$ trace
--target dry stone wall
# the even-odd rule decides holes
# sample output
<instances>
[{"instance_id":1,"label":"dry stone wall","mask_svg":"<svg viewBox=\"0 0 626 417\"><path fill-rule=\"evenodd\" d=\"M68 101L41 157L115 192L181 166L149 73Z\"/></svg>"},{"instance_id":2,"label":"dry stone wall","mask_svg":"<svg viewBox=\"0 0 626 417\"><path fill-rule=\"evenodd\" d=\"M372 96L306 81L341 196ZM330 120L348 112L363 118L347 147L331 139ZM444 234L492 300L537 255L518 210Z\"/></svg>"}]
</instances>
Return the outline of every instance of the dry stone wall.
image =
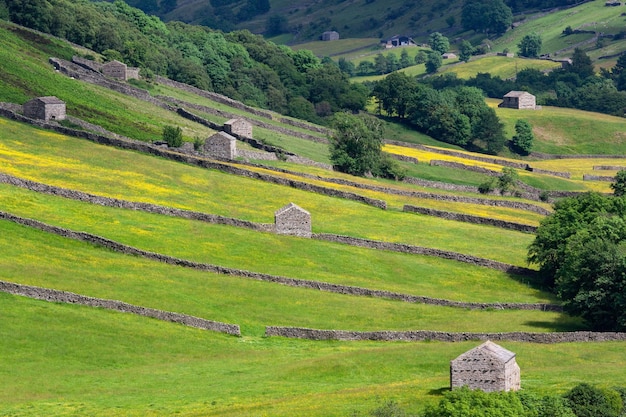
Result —
<instances>
[{"instance_id":1,"label":"dry stone wall","mask_svg":"<svg viewBox=\"0 0 626 417\"><path fill-rule=\"evenodd\" d=\"M611 182L615 180L615 177L611 176L604 176L589 174L584 174L583 176L583 180L586 181L598 181Z\"/></svg>"},{"instance_id":2,"label":"dry stone wall","mask_svg":"<svg viewBox=\"0 0 626 417\"><path fill-rule=\"evenodd\" d=\"M282 117L277 114L270 111L262 110L248 106L240 102L219 94L202 90L192 86L159 76L156 76L156 81L160 84L169 86L193 93L219 103L225 104L231 107L236 108L261 117L272 120L278 118L282 124L285 124L319 133L325 134L329 133L328 129L300 121Z\"/></svg>"},{"instance_id":3,"label":"dry stone wall","mask_svg":"<svg viewBox=\"0 0 626 417\"><path fill-rule=\"evenodd\" d=\"M386 250L404 253L424 255L437 257L489 268L521 276L536 277L537 271L500 262L455 252L404 244L378 241L332 234L317 233L312 235L312 238L322 240L379 250Z\"/></svg>"},{"instance_id":4,"label":"dry stone wall","mask_svg":"<svg viewBox=\"0 0 626 417\"><path fill-rule=\"evenodd\" d=\"M408 342L423 341L459 342L480 340L485 341L510 341L549 344L562 343L585 342L626 341L626 333L608 332L592 332L584 331L576 332L544 333L520 332L496 333L475 333L463 332L457 333L433 331L376 331L366 332L339 330L320 330L304 328L267 326L265 335L314 340L369 341L404 341Z\"/></svg>"},{"instance_id":5,"label":"dry stone wall","mask_svg":"<svg viewBox=\"0 0 626 417\"><path fill-rule=\"evenodd\" d=\"M290 136L296 137L318 143L328 143L327 139L312 135L296 131L254 119L250 119L249 121L252 125L272 131ZM193 109L204 113L232 119L241 116L236 114L184 101L164 96L157 96L159 99L176 104L179 108L183 107ZM230 133L242 140L245 138L249 138L250 136ZM223 129L223 125L213 124L221 129ZM180 114L186 117L190 113Z\"/></svg>"},{"instance_id":6,"label":"dry stone wall","mask_svg":"<svg viewBox=\"0 0 626 417\"><path fill-rule=\"evenodd\" d=\"M195 262L169 256L146 251L116 242L99 236L83 232L78 232L47 224L31 219L27 219L4 212L0 212L0 219L9 221L68 238L97 245L113 251L129 255L140 256L151 260L173 265L225 275L229 275L249 279L280 284L293 287L305 288L347 295L384 298L413 303L423 303L446 306L475 309L483 309L487 308L561 311L559 306L544 304L503 303L467 303L403 294L382 290L373 290L365 288L314 281L283 277Z\"/></svg>"},{"instance_id":7,"label":"dry stone wall","mask_svg":"<svg viewBox=\"0 0 626 417\"><path fill-rule=\"evenodd\" d=\"M386 202L352 193L307 183L256 172L219 162L162 148L148 143L121 137L111 137L94 133L64 127L57 124L27 118L11 110L0 108L0 115L10 119L23 122L70 136L86 139L101 144L150 154L176 161L205 168L214 169L231 174L264 181L333 197L348 199L383 209L386 209Z\"/></svg>"},{"instance_id":8,"label":"dry stone wall","mask_svg":"<svg viewBox=\"0 0 626 417\"><path fill-rule=\"evenodd\" d=\"M230 335L241 336L240 327L234 324L228 324L204 319L183 314L138 306L119 301L89 297L69 292L17 284L4 281L0 281L0 291L6 293L47 301L62 303L75 304L101 308L139 315L165 321L183 324L187 326L230 334Z\"/></svg>"},{"instance_id":9,"label":"dry stone wall","mask_svg":"<svg viewBox=\"0 0 626 417\"><path fill-rule=\"evenodd\" d=\"M475 224L488 225L506 229L529 233L535 233L538 227L512 222L459 213L455 213L439 210L424 207L420 207L409 205L405 205L402 211L411 212L438 217L444 219L471 223Z\"/></svg>"},{"instance_id":10,"label":"dry stone wall","mask_svg":"<svg viewBox=\"0 0 626 417\"><path fill-rule=\"evenodd\" d=\"M593 170L616 170L614 171L626 170L626 166L608 166L603 165L599 166L593 166Z\"/></svg>"},{"instance_id":11,"label":"dry stone wall","mask_svg":"<svg viewBox=\"0 0 626 417\"><path fill-rule=\"evenodd\" d=\"M259 231L270 232L274 232L274 225L270 224L256 223L238 219L163 206L148 203L134 202L118 199L100 196L74 190L52 186L16 177L6 174L0 173L0 183L3 183L41 193L58 196L74 200L87 202L103 206L135 210L164 215L184 218L206 222L246 228Z\"/></svg>"},{"instance_id":12,"label":"dry stone wall","mask_svg":"<svg viewBox=\"0 0 626 417\"><path fill-rule=\"evenodd\" d=\"M433 159L429 162L431 166L439 166L460 169L479 173L484 174L490 176L500 176L501 172L477 166L467 165L462 163L450 161L438 160Z\"/></svg>"}]
</instances>

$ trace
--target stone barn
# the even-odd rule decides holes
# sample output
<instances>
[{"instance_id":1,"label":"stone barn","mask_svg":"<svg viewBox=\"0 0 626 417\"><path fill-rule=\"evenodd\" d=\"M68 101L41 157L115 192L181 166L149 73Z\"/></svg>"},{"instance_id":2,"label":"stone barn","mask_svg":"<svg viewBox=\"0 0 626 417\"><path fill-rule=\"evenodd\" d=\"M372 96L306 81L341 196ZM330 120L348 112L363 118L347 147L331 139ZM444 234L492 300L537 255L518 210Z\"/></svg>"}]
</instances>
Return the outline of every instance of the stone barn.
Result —
<instances>
[{"instance_id":1,"label":"stone barn","mask_svg":"<svg viewBox=\"0 0 626 417\"><path fill-rule=\"evenodd\" d=\"M536 100L535 96L527 92L523 91L511 91L503 97L503 102L499 104L499 107L507 108L520 109L536 109Z\"/></svg>"},{"instance_id":2,"label":"stone barn","mask_svg":"<svg viewBox=\"0 0 626 417\"><path fill-rule=\"evenodd\" d=\"M203 148L204 152L209 155L214 157L231 160L237 158L236 138L225 132L218 132L206 139Z\"/></svg>"},{"instance_id":3,"label":"stone barn","mask_svg":"<svg viewBox=\"0 0 626 417\"><path fill-rule=\"evenodd\" d=\"M231 135L236 135L248 138L253 138L252 131L252 124L247 121L243 119L231 119L224 123L223 127L225 132Z\"/></svg>"},{"instance_id":4,"label":"stone barn","mask_svg":"<svg viewBox=\"0 0 626 417\"><path fill-rule=\"evenodd\" d=\"M121 62L115 60L106 63L102 67L102 71L105 76L118 79L125 80L127 79L127 65Z\"/></svg>"},{"instance_id":5,"label":"stone barn","mask_svg":"<svg viewBox=\"0 0 626 417\"><path fill-rule=\"evenodd\" d=\"M323 41L330 41L339 40L340 37L338 32L336 31L324 31L321 37L322 42Z\"/></svg>"},{"instance_id":6,"label":"stone barn","mask_svg":"<svg viewBox=\"0 0 626 417\"><path fill-rule=\"evenodd\" d=\"M309 212L296 205L293 202L288 204L275 212L275 221L276 233L280 234L284 234L310 238L312 234L311 229L311 216Z\"/></svg>"},{"instance_id":7,"label":"stone barn","mask_svg":"<svg viewBox=\"0 0 626 417\"><path fill-rule=\"evenodd\" d=\"M23 106L23 112L25 116L34 119L47 120L62 120L66 119L66 103L54 96L47 96L33 99L27 102Z\"/></svg>"},{"instance_id":8,"label":"stone barn","mask_svg":"<svg viewBox=\"0 0 626 417\"><path fill-rule=\"evenodd\" d=\"M486 392L520 390L520 369L516 362L516 354L488 340L481 345L462 354L452 361L450 365L450 373L451 389L467 386L471 389L479 389Z\"/></svg>"}]
</instances>

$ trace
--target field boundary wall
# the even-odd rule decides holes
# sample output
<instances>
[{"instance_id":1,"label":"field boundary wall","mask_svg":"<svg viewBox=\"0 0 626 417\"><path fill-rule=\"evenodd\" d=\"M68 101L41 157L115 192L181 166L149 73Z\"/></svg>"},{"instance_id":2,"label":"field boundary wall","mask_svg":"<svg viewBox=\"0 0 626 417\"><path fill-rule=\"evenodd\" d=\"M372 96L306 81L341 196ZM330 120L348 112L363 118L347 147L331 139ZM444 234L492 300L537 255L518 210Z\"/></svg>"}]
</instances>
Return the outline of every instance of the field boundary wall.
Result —
<instances>
[{"instance_id":1,"label":"field boundary wall","mask_svg":"<svg viewBox=\"0 0 626 417\"><path fill-rule=\"evenodd\" d=\"M47 224L36 220L24 218L0 211L0 219L64 237L97 245L119 253L137 256L171 265L180 266L197 270L279 284L287 286L312 289L334 293L348 295L383 298L412 303L421 303L463 308L478 309L515 309L561 311L561 307L552 304L510 303L483 303L459 302L404 294L381 290L374 290L366 288L284 277L229 268L186 260L143 250L88 233L75 231Z\"/></svg>"},{"instance_id":2,"label":"field boundary wall","mask_svg":"<svg viewBox=\"0 0 626 417\"><path fill-rule=\"evenodd\" d=\"M527 342L532 343L550 344L561 343L622 341L626 341L626 333L610 332L593 332L587 331L538 333L526 332L487 333L424 331L374 331L366 332L339 330L322 330L303 328L289 327L267 326L265 336L271 336L315 340L366 341L404 341L408 342L425 341L456 342L474 341L479 340Z\"/></svg>"},{"instance_id":3,"label":"field boundary wall","mask_svg":"<svg viewBox=\"0 0 626 417\"><path fill-rule=\"evenodd\" d=\"M0 291L6 293L45 301L80 305L101 308L153 318L164 321L176 323L205 330L215 331L241 337L240 326L233 324L228 324L209 320L183 314L138 306L115 300L104 299L85 296L69 292L32 286L17 284L4 281L0 281Z\"/></svg>"}]
</instances>

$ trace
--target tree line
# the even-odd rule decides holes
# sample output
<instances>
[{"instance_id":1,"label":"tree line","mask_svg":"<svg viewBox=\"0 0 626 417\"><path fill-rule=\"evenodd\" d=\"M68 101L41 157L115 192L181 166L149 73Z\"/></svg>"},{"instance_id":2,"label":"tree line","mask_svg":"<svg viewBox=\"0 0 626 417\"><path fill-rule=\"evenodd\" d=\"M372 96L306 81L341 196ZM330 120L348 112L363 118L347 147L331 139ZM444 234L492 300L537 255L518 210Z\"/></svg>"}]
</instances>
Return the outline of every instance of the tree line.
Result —
<instances>
[{"instance_id":1,"label":"tree line","mask_svg":"<svg viewBox=\"0 0 626 417\"><path fill-rule=\"evenodd\" d=\"M503 125L492 108L485 103L483 92L480 88L459 85L437 88L427 84L418 82L416 78L402 73L392 73L382 80L373 83L372 93L378 104L378 112L397 118L418 130L442 141L472 149L479 149L495 154L502 149L506 141Z\"/></svg>"},{"instance_id":2,"label":"tree line","mask_svg":"<svg viewBox=\"0 0 626 417\"><path fill-rule=\"evenodd\" d=\"M141 74L149 79L151 75L157 74L210 91L219 93L253 106L269 109L298 118L323 123L325 117L337 111L356 111L364 109L368 94L366 87L349 83L349 77L330 59L321 60L306 50L294 51L287 47L277 45L247 31L225 33L204 27L177 22L165 23L155 16L150 16L120 0L112 2L92 2L85 0L0 0L0 16L5 15L13 22L66 39L100 53L108 60L116 59L141 69Z\"/></svg>"}]
</instances>

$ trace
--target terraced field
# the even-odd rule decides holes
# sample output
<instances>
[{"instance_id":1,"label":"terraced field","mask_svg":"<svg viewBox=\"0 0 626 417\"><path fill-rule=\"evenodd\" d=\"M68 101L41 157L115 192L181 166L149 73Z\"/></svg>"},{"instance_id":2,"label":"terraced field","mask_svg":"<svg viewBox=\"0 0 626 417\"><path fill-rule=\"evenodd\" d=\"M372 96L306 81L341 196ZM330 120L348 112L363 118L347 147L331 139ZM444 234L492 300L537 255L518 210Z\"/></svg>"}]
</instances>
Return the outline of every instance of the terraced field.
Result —
<instances>
[{"instance_id":1,"label":"terraced field","mask_svg":"<svg viewBox=\"0 0 626 417\"><path fill-rule=\"evenodd\" d=\"M413 414L437 400L449 384L449 360L477 344L478 333L504 333L503 345L517 353L524 389L540 393L561 393L581 381L625 386L623 341L544 344L505 340L511 332L549 333L585 330L584 323L559 311L556 299L537 285L534 267L525 260L532 233L408 212L407 205L533 226L537 226L551 206L537 199L478 194L477 185L490 175L472 173L467 167L487 168L497 174L510 161L499 157L487 163L471 153L442 154L440 148L386 145L387 152L418 158L418 164L402 162L419 174L402 183L349 177L315 165L281 161L217 161L203 155L156 147L132 129L107 127L129 137L121 149L2 117L0 121L0 282L70 293L240 326L240 337L133 314L0 292L0 415L200 415L345 416L364 413L391 398ZM267 336L266 326L363 331L431 330L464 335L466 341L309 340ZM567 160L523 161L544 170L571 172L573 180L519 169L522 180L544 191L606 189L607 182L581 180L595 165L626 164L622 159L605 158L577 164ZM279 147L318 162L326 162L323 143L278 132L280 128L323 138L313 127L295 127L277 117L248 116L269 125L255 129ZM292 201L311 213L313 237L303 238L273 233L274 212ZM157 84L152 93L246 117L246 110ZM61 82L54 94L71 98L83 89L125 104L128 96L74 79L71 89ZM156 104L136 99L125 109L130 119L139 106L143 115L156 111ZM457 162L465 168L430 167L431 159ZM189 132L213 132L204 125L185 119ZM53 71L47 64L31 57L37 72ZM156 132L164 121L147 119L148 129ZM175 124L180 116L169 110L166 122ZM468 176L466 185L443 180ZM198 111L207 121L216 114ZM98 114L97 102L86 114ZM109 119L102 114L91 123ZM384 210L371 202L384 202Z\"/></svg>"}]
</instances>

